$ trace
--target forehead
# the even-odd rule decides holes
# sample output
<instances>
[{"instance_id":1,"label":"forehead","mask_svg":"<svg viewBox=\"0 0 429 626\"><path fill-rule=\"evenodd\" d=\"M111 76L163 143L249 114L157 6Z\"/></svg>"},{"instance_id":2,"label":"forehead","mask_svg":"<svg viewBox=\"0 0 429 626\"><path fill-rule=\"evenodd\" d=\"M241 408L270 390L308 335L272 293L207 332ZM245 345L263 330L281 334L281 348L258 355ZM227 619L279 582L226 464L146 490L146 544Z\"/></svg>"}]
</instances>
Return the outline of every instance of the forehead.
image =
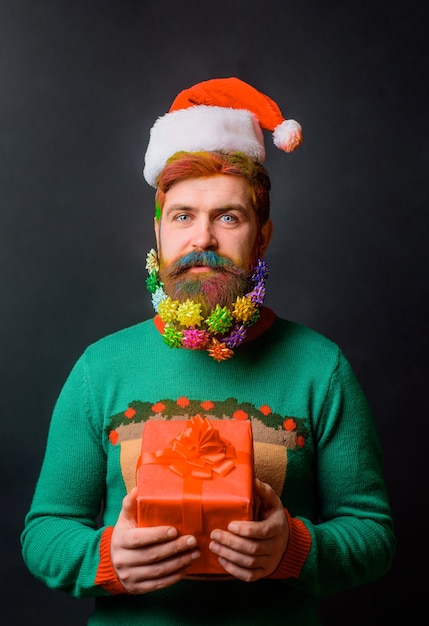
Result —
<instances>
[{"instance_id":1,"label":"forehead","mask_svg":"<svg viewBox=\"0 0 429 626\"><path fill-rule=\"evenodd\" d=\"M252 210L251 196L249 186L246 180L242 177L229 175L215 175L217 176L191 178L180 181L174 184L165 195L164 211L169 208L177 205L190 208L209 209L217 209L234 205L240 206L246 210Z\"/></svg>"}]
</instances>

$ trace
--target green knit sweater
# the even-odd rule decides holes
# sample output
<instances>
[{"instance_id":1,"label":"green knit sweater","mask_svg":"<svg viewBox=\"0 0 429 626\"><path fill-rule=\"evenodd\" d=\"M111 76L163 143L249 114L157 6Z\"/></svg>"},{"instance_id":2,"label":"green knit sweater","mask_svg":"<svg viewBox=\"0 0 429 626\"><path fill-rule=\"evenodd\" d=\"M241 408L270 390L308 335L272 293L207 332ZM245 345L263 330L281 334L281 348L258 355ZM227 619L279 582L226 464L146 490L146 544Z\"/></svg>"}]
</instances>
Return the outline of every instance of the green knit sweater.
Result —
<instances>
[{"instance_id":1,"label":"green knit sweater","mask_svg":"<svg viewBox=\"0 0 429 626\"><path fill-rule=\"evenodd\" d=\"M69 375L54 409L43 465L22 535L23 557L31 572L53 589L61 589L77 597L95 597L96 607L90 625L246 625L283 622L289 626L319 624L316 612L316 597L373 581L386 574L395 550L395 537L382 470L381 452L372 417L363 393L350 366L337 345L306 327L271 316L265 312L252 340L240 346L233 358L218 364L203 351L169 348L163 341L152 319L104 338L87 348ZM140 596L127 595L110 562L110 537L125 495L135 484L136 466L146 419L184 419L197 413L212 419L250 419L253 428L256 476L271 484L281 498L290 521L290 540L279 569L269 578L253 583L230 580L187 579L167 589ZM96 524L102 507L102 525Z\"/></svg>"}]
</instances>

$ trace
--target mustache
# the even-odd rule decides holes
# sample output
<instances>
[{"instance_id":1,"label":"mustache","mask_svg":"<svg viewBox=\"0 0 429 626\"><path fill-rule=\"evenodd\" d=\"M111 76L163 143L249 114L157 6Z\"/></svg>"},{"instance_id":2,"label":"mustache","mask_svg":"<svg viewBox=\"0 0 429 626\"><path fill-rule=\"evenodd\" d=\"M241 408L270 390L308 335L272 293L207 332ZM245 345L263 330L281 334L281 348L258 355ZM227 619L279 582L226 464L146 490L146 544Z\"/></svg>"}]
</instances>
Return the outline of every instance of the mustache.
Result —
<instances>
[{"instance_id":1,"label":"mustache","mask_svg":"<svg viewBox=\"0 0 429 626\"><path fill-rule=\"evenodd\" d=\"M193 251L178 259L172 263L168 269L168 275L173 278L180 276L184 272L193 267L203 266L218 270L235 274L241 274L242 272L241 268L235 266L233 262L219 255L212 251Z\"/></svg>"}]
</instances>

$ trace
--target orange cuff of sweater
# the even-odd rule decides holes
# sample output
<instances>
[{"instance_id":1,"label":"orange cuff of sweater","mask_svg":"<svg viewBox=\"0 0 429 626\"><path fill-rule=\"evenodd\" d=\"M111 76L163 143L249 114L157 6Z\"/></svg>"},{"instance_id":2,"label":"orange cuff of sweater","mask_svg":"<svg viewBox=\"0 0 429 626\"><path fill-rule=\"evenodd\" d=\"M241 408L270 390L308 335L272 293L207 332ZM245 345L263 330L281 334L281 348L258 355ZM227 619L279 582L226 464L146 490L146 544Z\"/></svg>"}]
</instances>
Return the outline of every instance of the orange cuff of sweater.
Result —
<instances>
[{"instance_id":1,"label":"orange cuff of sweater","mask_svg":"<svg viewBox=\"0 0 429 626\"><path fill-rule=\"evenodd\" d=\"M286 509L285 510L289 525L289 537L288 544L282 559L276 570L266 578L274 579L299 578L303 566L310 550L312 541L311 536L306 526L301 520L291 517Z\"/></svg>"},{"instance_id":2,"label":"orange cuff of sweater","mask_svg":"<svg viewBox=\"0 0 429 626\"><path fill-rule=\"evenodd\" d=\"M119 580L111 560L110 548L111 542L111 538L113 531L113 527L107 527L102 533L99 551L100 553L100 562L97 571L95 582L96 586L100 586L113 595L115 595L127 593L127 591Z\"/></svg>"}]
</instances>

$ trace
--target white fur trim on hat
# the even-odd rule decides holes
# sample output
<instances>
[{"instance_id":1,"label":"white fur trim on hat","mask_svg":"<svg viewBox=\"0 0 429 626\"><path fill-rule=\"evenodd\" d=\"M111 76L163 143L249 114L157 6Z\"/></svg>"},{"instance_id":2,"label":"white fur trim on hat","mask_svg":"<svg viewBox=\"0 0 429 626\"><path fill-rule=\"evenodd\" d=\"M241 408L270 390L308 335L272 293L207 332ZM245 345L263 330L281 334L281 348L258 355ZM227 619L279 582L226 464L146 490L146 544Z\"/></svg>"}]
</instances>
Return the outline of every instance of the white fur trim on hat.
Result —
<instances>
[{"instance_id":1,"label":"white fur trim on hat","mask_svg":"<svg viewBox=\"0 0 429 626\"><path fill-rule=\"evenodd\" d=\"M145 163L143 173L146 180L151 186L156 187L156 180L165 165L167 160L178 151L194 152L203 151L221 151L225 152L240 151L245 153L259 163L263 163L265 159L265 151L263 134L259 123L254 114L247 110L214 106L198 105L186 109L182 109L170 112L157 119L151 130L149 142L145 157Z\"/></svg>"}]
</instances>

